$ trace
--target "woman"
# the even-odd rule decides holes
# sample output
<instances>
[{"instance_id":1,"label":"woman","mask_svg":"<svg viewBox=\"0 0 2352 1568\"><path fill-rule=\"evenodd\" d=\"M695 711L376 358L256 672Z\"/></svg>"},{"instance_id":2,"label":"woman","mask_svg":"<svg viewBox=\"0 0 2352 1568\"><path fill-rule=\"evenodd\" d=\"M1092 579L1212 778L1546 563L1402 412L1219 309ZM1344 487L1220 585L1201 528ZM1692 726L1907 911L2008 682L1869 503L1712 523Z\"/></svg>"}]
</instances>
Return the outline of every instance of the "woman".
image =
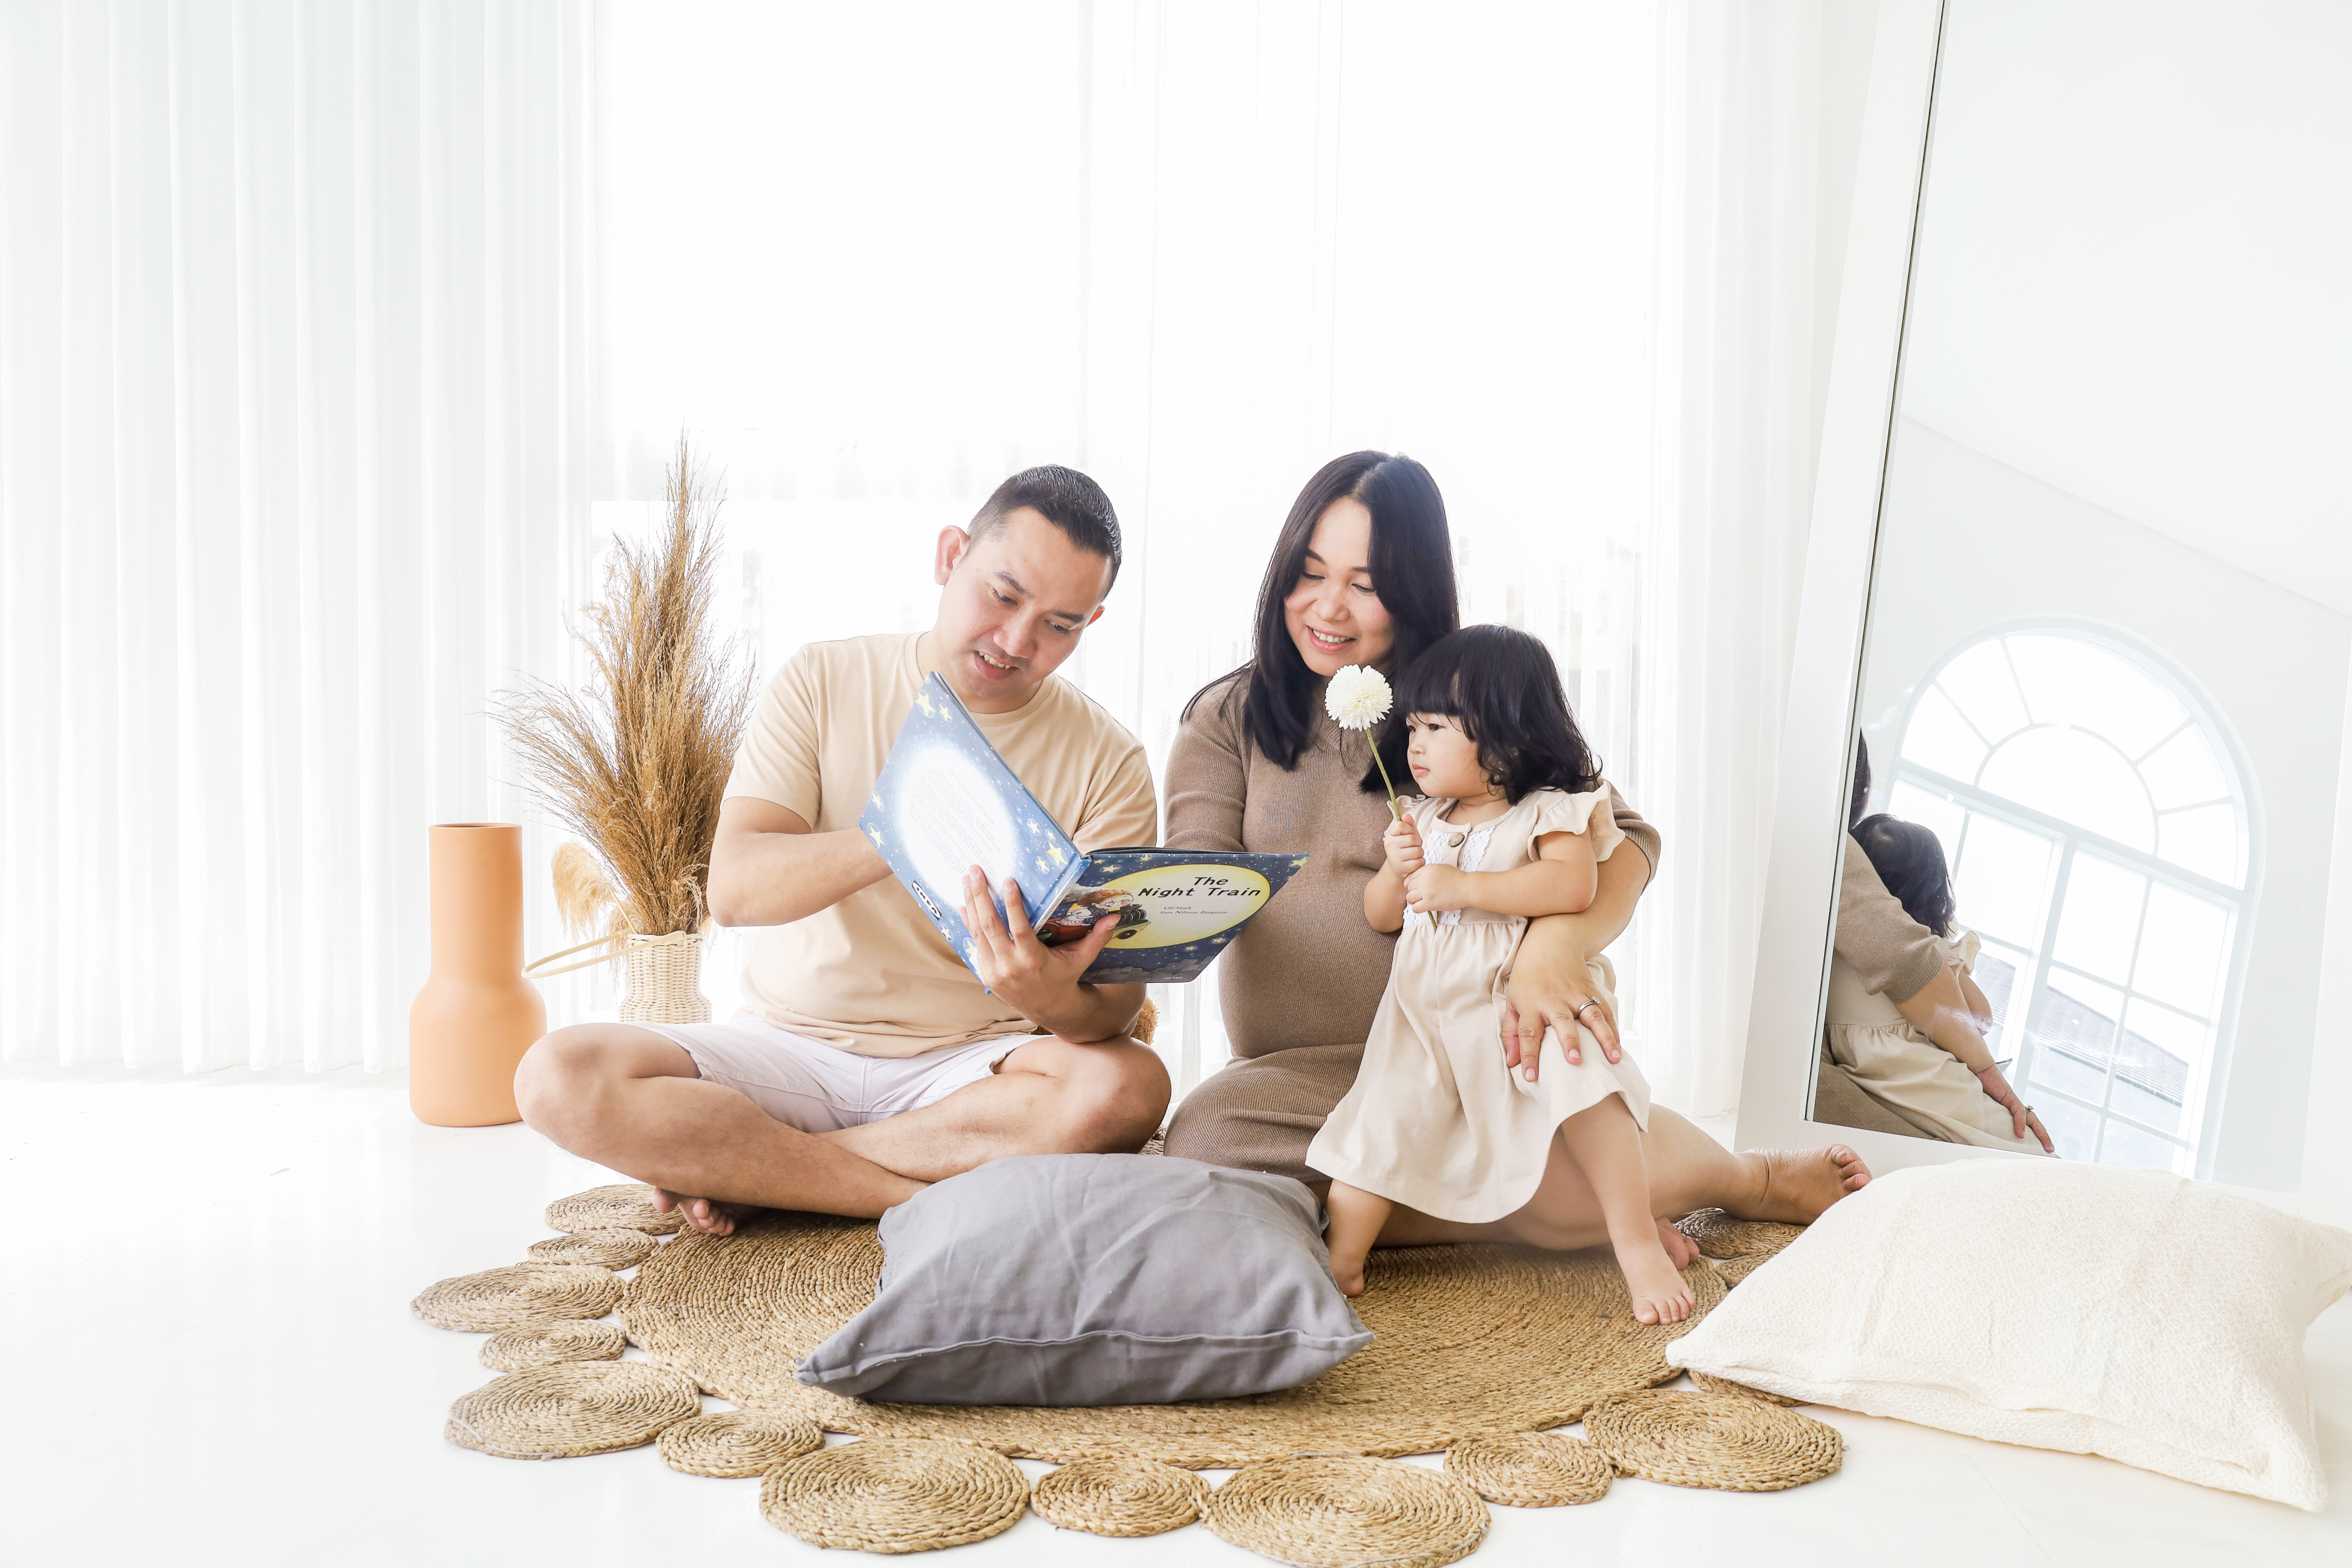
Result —
<instances>
[{"instance_id":1,"label":"woman","mask_svg":"<svg viewBox=\"0 0 2352 1568\"><path fill-rule=\"evenodd\" d=\"M1309 1142L1352 1082L1389 971L1394 937L1372 931L1360 914L1363 889L1378 868L1388 805L1366 736L1334 726L1323 713L1323 686L1341 668L1360 664L1393 672L1459 623L1450 538L1442 496L1426 468L1408 458L1365 450L1329 462L1307 483L1280 531L1261 588L1252 662L1199 692L1186 710L1167 764L1168 845L1187 849L1309 852L1309 864L1224 952L1219 986L1234 1060L1186 1097L1168 1131L1168 1153L1323 1183L1303 1162ZM1581 1020L1613 1063L1621 1056L1608 1004L1590 991L1587 964L1622 931L1656 862L1658 833L1612 792L1616 825L1638 849L1602 862L1598 892L1582 914L1547 916L1530 925L1509 985L1506 1033L1496 1047L1519 1067L1521 1022L1529 1048L1549 1029L1570 1043ZM1869 1175L1852 1150L1733 1155L1685 1119L1658 1107L1646 1139L1651 1191L1662 1216L1721 1205L1742 1216L1808 1221ZM1562 1248L1599 1245L1609 1239L1596 1199L1558 1147L1528 1208L1489 1226L1450 1225L1400 1206L1380 1235L1383 1246L1502 1237ZM1390 775L1403 776L1402 725L1382 742ZM1678 1265L1691 1257L1677 1234L1667 1244Z\"/></svg>"}]
</instances>

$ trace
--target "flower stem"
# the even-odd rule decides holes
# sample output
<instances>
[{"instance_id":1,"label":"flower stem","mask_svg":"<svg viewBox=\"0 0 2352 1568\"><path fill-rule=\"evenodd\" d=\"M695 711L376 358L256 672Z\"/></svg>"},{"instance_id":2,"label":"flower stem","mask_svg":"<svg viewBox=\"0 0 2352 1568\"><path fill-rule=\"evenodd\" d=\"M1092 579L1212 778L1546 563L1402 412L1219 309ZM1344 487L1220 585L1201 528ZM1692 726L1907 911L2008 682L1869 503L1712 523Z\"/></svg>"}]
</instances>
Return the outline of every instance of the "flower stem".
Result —
<instances>
[{"instance_id":1,"label":"flower stem","mask_svg":"<svg viewBox=\"0 0 2352 1568\"><path fill-rule=\"evenodd\" d=\"M1393 819L1402 821L1402 809L1397 794L1379 751L1377 742L1370 733L1366 737L1378 770L1388 791ZM1439 929L1435 911L1427 911L1426 915L1433 933Z\"/></svg>"}]
</instances>

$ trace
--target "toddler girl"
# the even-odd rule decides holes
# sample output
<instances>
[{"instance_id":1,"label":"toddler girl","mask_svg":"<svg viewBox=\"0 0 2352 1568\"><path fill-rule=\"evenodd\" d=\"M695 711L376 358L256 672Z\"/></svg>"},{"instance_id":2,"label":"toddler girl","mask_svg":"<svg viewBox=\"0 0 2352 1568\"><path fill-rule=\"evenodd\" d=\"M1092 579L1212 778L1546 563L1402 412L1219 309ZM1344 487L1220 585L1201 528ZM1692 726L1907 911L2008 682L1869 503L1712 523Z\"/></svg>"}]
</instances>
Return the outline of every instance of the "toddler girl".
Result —
<instances>
[{"instance_id":1,"label":"toddler girl","mask_svg":"<svg viewBox=\"0 0 2352 1568\"><path fill-rule=\"evenodd\" d=\"M1596 894L1599 864L1620 844L1607 786L1570 714L1551 657L1537 638L1499 626L1459 629L1433 645L1401 677L1394 710L1408 727L1410 765L1422 792L1383 835L1386 863L1365 889L1365 915L1376 930L1400 932L1391 971L1354 1085L1312 1142L1306 1163L1330 1177L1329 1264L1343 1291L1360 1294L1366 1256L1395 1204L1464 1224L1499 1221L1530 1203L1556 1152L1574 1163L1597 1197L1642 1322L1677 1321L1689 1314L1693 1298L1664 1247L1651 1207L1642 1141L1650 1112L1647 1086L1630 1058L1612 1065L1591 1033L1580 1026L1580 1062L1570 1062L1558 1036L1546 1032L1539 1052L1514 1077L1502 1054L1506 989L1517 943L1531 917L1582 911ZM1611 966L1596 957L1588 975L1593 995L1613 1008Z\"/></svg>"}]
</instances>

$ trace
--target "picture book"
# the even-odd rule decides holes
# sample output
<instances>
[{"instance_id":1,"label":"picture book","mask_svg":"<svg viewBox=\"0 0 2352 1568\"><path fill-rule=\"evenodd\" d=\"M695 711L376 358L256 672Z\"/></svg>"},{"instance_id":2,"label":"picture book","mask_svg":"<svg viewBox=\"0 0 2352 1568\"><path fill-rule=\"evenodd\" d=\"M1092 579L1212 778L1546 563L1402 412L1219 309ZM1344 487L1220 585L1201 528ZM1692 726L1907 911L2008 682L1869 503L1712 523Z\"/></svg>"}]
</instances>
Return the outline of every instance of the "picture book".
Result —
<instances>
[{"instance_id":1,"label":"picture book","mask_svg":"<svg viewBox=\"0 0 2352 1568\"><path fill-rule=\"evenodd\" d=\"M1013 774L941 677L934 673L924 680L859 823L911 895L969 966L973 939L962 917L965 871L976 864L987 873L1001 911L1003 879L1016 879L1031 925L1048 946L1082 938L1101 920L1118 921L1117 933L1081 978L1091 984L1181 983L1192 980L1308 859L1304 854L1224 853L1139 847L1105 848L1085 855Z\"/></svg>"}]
</instances>

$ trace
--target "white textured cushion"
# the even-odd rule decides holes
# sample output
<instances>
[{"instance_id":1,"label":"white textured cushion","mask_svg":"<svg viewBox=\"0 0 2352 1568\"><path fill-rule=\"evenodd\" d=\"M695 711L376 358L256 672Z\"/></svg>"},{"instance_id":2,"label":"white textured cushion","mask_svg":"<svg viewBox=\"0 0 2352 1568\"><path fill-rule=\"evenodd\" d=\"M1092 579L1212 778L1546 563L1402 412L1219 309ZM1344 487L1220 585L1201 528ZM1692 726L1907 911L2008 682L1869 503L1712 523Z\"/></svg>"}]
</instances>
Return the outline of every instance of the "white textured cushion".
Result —
<instances>
[{"instance_id":1,"label":"white textured cushion","mask_svg":"<svg viewBox=\"0 0 2352 1568\"><path fill-rule=\"evenodd\" d=\"M2099 1455L2192 1482L2318 1510L2326 1497L2303 1367L2309 1322L2352 1285L2352 1233L2297 1218L2215 1188L2167 1174L2064 1162L1978 1160L1891 1173L1838 1204L1667 1351L1672 1363L1798 1399L2020 1445Z\"/></svg>"}]
</instances>

